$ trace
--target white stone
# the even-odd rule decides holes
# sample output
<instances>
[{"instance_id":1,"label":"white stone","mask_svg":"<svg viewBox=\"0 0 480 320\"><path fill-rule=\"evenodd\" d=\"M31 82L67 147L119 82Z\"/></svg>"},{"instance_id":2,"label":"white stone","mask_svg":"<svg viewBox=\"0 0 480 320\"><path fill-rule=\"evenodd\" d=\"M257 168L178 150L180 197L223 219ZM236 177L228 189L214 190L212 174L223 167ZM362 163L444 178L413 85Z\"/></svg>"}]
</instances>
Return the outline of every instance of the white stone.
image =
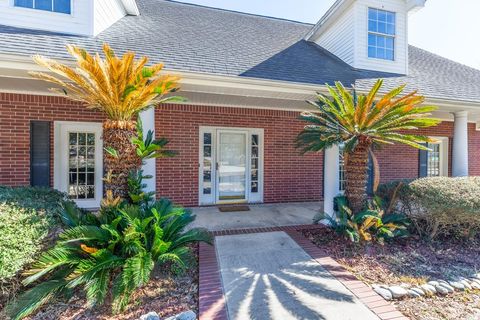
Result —
<instances>
[{"instance_id":1,"label":"white stone","mask_svg":"<svg viewBox=\"0 0 480 320\"><path fill-rule=\"evenodd\" d=\"M423 291L428 295L432 295L436 293L436 289L432 285L426 284L424 284L420 286Z\"/></svg>"},{"instance_id":2,"label":"white stone","mask_svg":"<svg viewBox=\"0 0 480 320\"><path fill-rule=\"evenodd\" d=\"M391 292L387 289L377 286L373 288L374 291L381 296L386 300L392 300L393 296Z\"/></svg>"},{"instance_id":3,"label":"white stone","mask_svg":"<svg viewBox=\"0 0 480 320\"><path fill-rule=\"evenodd\" d=\"M443 295L447 295L449 292L449 290L443 286L439 284L435 286L435 288L438 294Z\"/></svg>"},{"instance_id":4,"label":"white stone","mask_svg":"<svg viewBox=\"0 0 480 320\"><path fill-rule=\"evenodd\" d=\"M439 282L437 281L430 281L426 283L430 285L431 285L435 287L435 286L439 285Z\"/></svg>"},{"instance_id":5,"label":"white stone","mask_svg":"<svg viewBox=\"0 0 480 320\"><path fill-rule=\"evenodd\" d=\"M468 281L466 280L461 280L460 283L462 283L466 289L467 289L471 290L472 288L472 287Z\"/></svg>"},{"instance_id":6,"label":"white stone","mask_svg":"<svg viewBox=\"0 0 480 320\"><path fill-rule=\"evenodd\" d=\"M416 291L411 289L410 289L408 291L409 296L416 298L423 296Z\"/></svg>"},{"instance_id":7,"label":"white stone","mask_svg":"<svg viewBox=\"0 0 480 320\"><path fill-rule=\"evenodd\" d=\"M165 319L166 320L196 320L197 318L195 312L194 312L190 310L189 311L183 312L175 316L170 317Z\"/></svg>"},{"instance_id":8,"label":"white stone","mask_svg":"<svg viewBox=\"0 0 480 320\"><path fill-rule=\"evenodd\" d=\"M397 299L400 298L404 297L404 296L408 295L408 291L404 288L400 286L392 286L387 289L392 293L393 298Z\"/></svg>"},{"instance_id":9,"label":"white stone","mask_svg":"<svg viewBox=\"0 0 480 320\"><path fill-rule=\"evenodd\" d=\"M411 288L412 291L414 291L420 295L423 296L425 295L425 292L421 289L417 287Z\"/></svg>"},{"instance_id":10,"label":"white stone","mask_svg":"<svg viewBox=\"0 0 480 320\"><path fill-rule=\"evenodd\" d=\"M448 283L455 289L458 290L463 291L465 290L465 286L460 282L456 281L452 281Z\"/></svg>"},{"instance_id":11,"label":"white stone","mask_svg":"<svg viewBox=\"0 0 480 320\"><path fill-rule=\"evenodd\" d=\"M471 283L470 281L470 284L473 289L480 290L480 284L479 284L476 282L472 281Z\"/></svg>"},{"instance_id":12,"label":"white stone","mask_svg":"<svg viewBox=\"0 0 480 320\"><path fill-rule=\"evenodd\" d=\"M141 316L140 319L141 320L160 320L160 319L159 315L155 312L151 311L153 312L150 312Z\"/></svg>"},{"instance_id":13,"label":"white stone","mask_svg":"<svg viewBox=\"0 0 480 320\"><path fill-rule=\"evenodd\" d=\"M437 294L443 295L447 295L449 292L446 288L440 285L439 285L435 286L435 287Z\"/></svg>"},{"instance_id":14,"label":"white stone","mask_svg":"<svg viewBox=\"0 0 480 320\"><path fill-rule=\"evenodd\" d=\"M454 288L447 283L443 282L440 282L439 286L441 286L448 290L448 293L452 293L456 290Z\"/></svg>"}]
</instances>

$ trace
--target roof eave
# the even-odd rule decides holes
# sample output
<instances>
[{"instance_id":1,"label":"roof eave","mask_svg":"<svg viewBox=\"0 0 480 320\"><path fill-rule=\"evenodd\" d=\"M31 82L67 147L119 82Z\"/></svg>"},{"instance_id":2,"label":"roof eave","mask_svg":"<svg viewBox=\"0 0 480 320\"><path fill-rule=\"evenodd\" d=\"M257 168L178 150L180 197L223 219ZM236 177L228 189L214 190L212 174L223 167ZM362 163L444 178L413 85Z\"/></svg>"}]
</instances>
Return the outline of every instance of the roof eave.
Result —
<instances>
[{"instance_id":1,"label":"roof eave","mask_svg":"<svg viewBox=\"0 0 480 320\"><path fill-rule=\"evenodd\" d=\"M123 5L125 10L128 15L132 15L136 16L140 15L140 13L136 0L121 0L121 2Z\"/></svg>"}]
</instances>

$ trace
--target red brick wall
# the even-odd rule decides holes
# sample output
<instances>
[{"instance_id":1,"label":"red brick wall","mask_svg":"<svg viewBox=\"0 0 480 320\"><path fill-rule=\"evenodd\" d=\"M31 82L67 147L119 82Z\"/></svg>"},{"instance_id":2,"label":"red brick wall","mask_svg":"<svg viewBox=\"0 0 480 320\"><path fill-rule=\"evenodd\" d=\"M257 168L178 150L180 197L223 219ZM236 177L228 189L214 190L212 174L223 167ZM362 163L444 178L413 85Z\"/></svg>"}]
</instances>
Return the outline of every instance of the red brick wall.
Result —
<instances>
[{"instance_id":1,"label":"red brick wall","mask_svg":"<svg viewBox=\"0 0 480 320\"><path fill-rule=\"evenodd\" d=\"M96 112L90 111L78 103L70 101L64 98L51 96L25 95L4 93L0 93L0 185L4 185L17 186L30 184L30 160L29 156L30 148L30 120L52 121L51 128L51 135L52 139L51 148L53 148L53 121L102 121L102 115ZM51 164L51 183L53 186L53 150L51 150L52 157Z\"/></svg>"},{"instance_id":2,"label":"red brick wall","mask_svg":"<svg viewBox=\"0 0 480 320\"><path fill-rule=\"evenodd\" d=\"M194 206L198 204L198 126L222 126L264 128L265 133L264 188L264 202L322 200L323 158L322 154L300 156L294 146L294 139L304 124L297 119L297 112L222 107L208 107L180 105L165 105L158 108L156 114L156 126L157 136L165 136L171 141L170 148L180 153L173 159L158 159L157 164L157 188L159 196L167 196L184 205ZM29 163L29 132L31 120L56 121L102 121L103 117L97 112L89 111L79 104L59 97L0 93L0 184L13 186L28 185L30 180ZM406 146L396 145L386 147L376 152L381 168L382 181L405 178L416 178L418 174L418 150ZM471 175L480 175L480 131L475 131L475 124L469 124L469 169ZM449 137L449 170L451 173L451 152L453 132L453 122L445 122L436 127L422 132L429 135ZM51 166L53 181L53 158Z\"/></svg>"},{"instance_id":3,"label":"red brick wall","mask_svg":"<svg viewBox=\"0 0 480 320\"><path fill-rule=\"evenodd\" d=\"M417 178L419 171L418 167L419 163L419 152L418 150L405 145L396 144L383 147L381 150L375 151L380 165L381 182L385 182L400 179L410 179ZM480 131L475 131L475 124L469 122L469 175L480 175ZM432 128L419 130L417 134L422 134L432 136L449 137L449 149L448 153L449 157L449 175L451 175L453 135L453 122L443 122L437 126Z\"/></svg>"},{"instance_id":4,"label":"red brick wall","mask_svg":"<svg viewBox=\"0 0 480 320\"><path fill-rule=\"evenodd\" d=\"M198 190L199 126L216 126L258 128L264 128L264 203L279 202L322 200L323 155L319 154L301 156L295 146L294 139L305 124L297 119L298 112L222 107L213 107L178 105L163 105L156 109L156 136L165 137L170 141L169 148L180 153L174 158L157 160L157 195L170 197L176 202L189 206L198 206Z\"/></svg>"}]
</instances>

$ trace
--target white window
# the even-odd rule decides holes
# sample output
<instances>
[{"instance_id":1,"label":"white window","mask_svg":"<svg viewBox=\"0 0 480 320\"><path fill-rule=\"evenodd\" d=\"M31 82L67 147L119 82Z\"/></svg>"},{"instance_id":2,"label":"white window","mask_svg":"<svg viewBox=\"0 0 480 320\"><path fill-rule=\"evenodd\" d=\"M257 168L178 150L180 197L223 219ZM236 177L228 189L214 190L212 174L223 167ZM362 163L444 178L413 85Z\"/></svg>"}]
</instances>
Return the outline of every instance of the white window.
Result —
<instances>
[{"instance_id":1,"label":"white window","mask_svg":"<svg viewBox=\"0 0 480 320\"><path fill-rule=\"evenodd\" d=\"M387 60L394 60L395 36L395 21L396 17L394 12L387 11L373 8L368 8L368 57Z\"/></svg>"},{"instance_id":2,"label":"white window","mask_svg":"<svg viewBox=\"0 0 480 320\"><path fill-rule=\"evenodd\" d=\"M429 143L428 142L427 147L431 150L427 151L426 164L426 174L428 177L443 176L448 176L448 138L444 137L436 137L437 142Z\"/></svg>"},{"instance_id":3,"label":"white window","mask_svg":"<svg viewBox=\"0 0 480 320\"><path fill-rule=\"evenodd\" d=\"M103 194L103 185L102 181L103 171L103 147L101 139L102 129L101 123L67 122L55 122L54 131L54 187L62 192L66 192L69 198L76 202L78 206L85 208L98 208Z\"/></svg>"},{"instance_id":4,"label":"white window","mask_svg":"<svg viewBox=\"0 0 480 320\"><path fill-rule=\"evenodd\" d=\"M14 0L14 6L19 7L28 8L47 11L54 12L69 14L71 13L71 0Z\"/></svg>"},{"instance_id":5,"label":"white window","mask_svg":"<svg viewBox=\"0 0 480 320\"><path fill-rule=\"evenodd\" d=\"M199 205L226 203L235 203L240 202L257 203L263 201L263 129L210 127L200 127L199 164Z\"/></svg>"}]
</instances>

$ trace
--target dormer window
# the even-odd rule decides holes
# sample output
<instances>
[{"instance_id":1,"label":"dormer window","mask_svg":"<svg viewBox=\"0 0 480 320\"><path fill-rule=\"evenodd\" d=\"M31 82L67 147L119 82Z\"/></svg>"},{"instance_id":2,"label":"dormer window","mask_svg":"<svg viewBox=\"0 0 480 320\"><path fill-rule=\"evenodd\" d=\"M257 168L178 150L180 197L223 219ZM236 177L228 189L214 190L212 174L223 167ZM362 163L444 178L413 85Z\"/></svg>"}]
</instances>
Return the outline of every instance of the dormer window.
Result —
<instances>
[{"instance_id":1,"label":"dormer window","mask_svg":"<svg viewBox=\"0 0 480 320\"><path fill-rule=\"evenodd\" d=\"M368 57L387 60L394 60L395 32L395 13L383 10L372 8L368 8Z\"/></svg>"},{"instance_id":2,"label":"dormer window","mask_svg":"<svg viewBox=\"0 0 480 320\"><path fill-rule=\"evenodd\" d=\"M60 13L71 14L71 0L14 0L14 6L19 7L28 8L47 11Z\"/></svg>"}]
</instances>

